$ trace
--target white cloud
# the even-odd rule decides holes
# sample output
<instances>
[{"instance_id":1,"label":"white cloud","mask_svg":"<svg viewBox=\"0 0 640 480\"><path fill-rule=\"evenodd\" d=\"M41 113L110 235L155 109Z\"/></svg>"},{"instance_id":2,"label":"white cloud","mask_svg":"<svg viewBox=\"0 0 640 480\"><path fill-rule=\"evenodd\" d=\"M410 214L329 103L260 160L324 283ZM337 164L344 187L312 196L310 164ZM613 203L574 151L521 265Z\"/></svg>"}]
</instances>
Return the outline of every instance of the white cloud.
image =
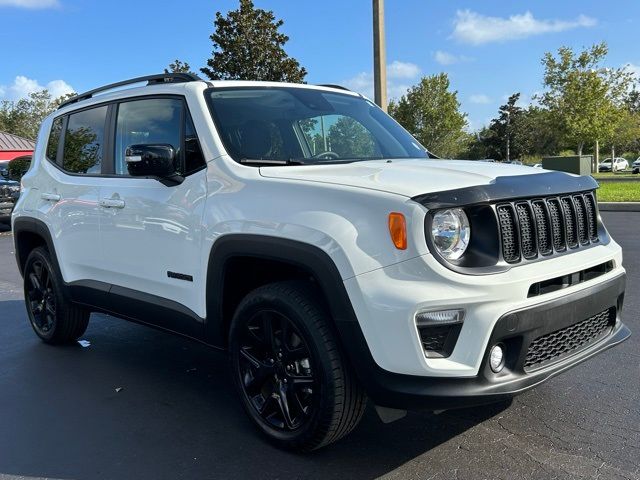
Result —
<instances>
[{"instance_id":1,"label":"white cloud","mask_svg":"<svg viewBox=\"0 0 640 480\"><path fill-rule=\"evenodd\" d=\"M632 74L635 79L640 80L640 65L638 65L631 63L627 63L623 65L623 68Z\"/></svg>"},{"instance_id":2,"label":"white cloud","mask_svg":"<svg viewBox=\"0 0 640 480\"><path fill-rule=\"evenodd\" d=\"M513 15L507 18L486 16L469 10L458 10L454 22L454 30L452 36L458 41L475 45L523 38L546 33L559 32L581 27L591 27L597 25L597 19L581 15L573 20L540 20L535 18L531 12Z\"/></svg>"},{"instance_id":3,"label":"white cloud","mask_svg":"<svg viewBox=\"0 0 640 480\"><path fill-rule=\"evenodd\" d=\"M60 5L58 0L0 0L0 7L6 6L23 8L34 9L38 9L56 7Z\"/></svg>"},{"instance_id":4,"label":"white cloud","mask_svg":"<svg viewBox=\"0 0 640 480\"><path fill-rule=\"evenodd\" d=\"M491 98L488 96L484 94L472 94L474 95L470 95L469 99L471 103L478 104L487 104L491 103Z\"/></svg>"},{"instance_id":5,"label":"white cloud","mask_svg":"<svg viewBox=\"0 0 640 480\"><path fill-rule=\"evenodd\" d=\"M407 62L395 61L387 66L387 95L390 100L398 98L405 94L421 75L421 69L417 65ZM361 72L355 76L342 82L345 87L362 94L369 98L373 99L374 95L374 82L372 73L365 72Z\"/></svg>"},{"instance_id":6,"label":"white cloud","mask_svg":"<svg viewBox=\"0 0 640 480\"><path fill-rule=\"evenodd\" d=\"M49 82L43 86L37 80L29 78L25 76L20 75L15 77L14 82L10 85L0 85L0 98L7 100L16 100L27 97L31 93L46 89L51 93L52 98L56 98L63 95L74 92L73 88L63 80L54 80Z\"/></svg>"},{"instance_id":7,"label":"white cloud","mask_svg":"<svg viewBox=\"0 0 640 480\"><path fill-rule=\"evenodd\" d=\"M434 55L434 58L436 62L442 65L450 65L462 62L470 61L470 58L460 55L456 55L448 52L437 50Z\"/></svg>"},{"instance_id":8,"label":"white cloud","mask_svg":"<svg viewBox=\"0 0 640 480\"><path fill-rule=\"evenodd\" d=\"M412 63L398 61L396 60L387 66L387 77L393 79L412 79L417 77L421 72L420 68L416 65Z\"/></svg>"}]
</instances>

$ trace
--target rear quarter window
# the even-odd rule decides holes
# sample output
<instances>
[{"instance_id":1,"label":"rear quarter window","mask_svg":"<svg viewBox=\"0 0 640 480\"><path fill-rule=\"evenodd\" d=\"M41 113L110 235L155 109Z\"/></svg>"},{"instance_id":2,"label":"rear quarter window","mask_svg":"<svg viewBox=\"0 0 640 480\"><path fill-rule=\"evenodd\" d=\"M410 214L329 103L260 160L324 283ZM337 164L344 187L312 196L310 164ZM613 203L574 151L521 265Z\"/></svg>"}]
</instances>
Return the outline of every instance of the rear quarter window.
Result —
<instances>
[{"instance_id":1,"label":"rear quarter window","mask_svg":"<svg viewBox=\"0 0 640 480\"><path fill-rule=\"evenodd\" d=\"M62 131L62 117L57 117L59 118L54 119L50 132L47 145L46 155L49 160L56 162L57 160L57 156L58 148Z\"/></svg>"}]
</instances>

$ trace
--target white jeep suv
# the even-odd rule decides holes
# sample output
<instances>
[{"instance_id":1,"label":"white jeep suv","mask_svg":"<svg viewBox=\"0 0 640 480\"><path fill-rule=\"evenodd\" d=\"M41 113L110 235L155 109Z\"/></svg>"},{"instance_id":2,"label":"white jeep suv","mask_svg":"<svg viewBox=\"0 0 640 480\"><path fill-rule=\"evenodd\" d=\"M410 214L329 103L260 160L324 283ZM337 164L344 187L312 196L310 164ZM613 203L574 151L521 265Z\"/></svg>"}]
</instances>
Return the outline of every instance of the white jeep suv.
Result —
<instances>
[{"instance_id":1,"label":"white jeep suv","mask_svg":"<svg viewBox=\"0 0 640 480\"><path fill-rule=\"evenodd\" d=\"M312 450L339 439L357 426L369 397L384 421L400 418L407 409L441 410L506 400L624 340L631 334L620 319L625 283L621 249L608 234L598 214L594 179L512 165L435 159L408 133L368 99L339 87L233 81L205 82L190 74L168 74L132 79L71 98L43 122L30 170L22 180L22 194L12 215L17 261L23 276L27 313L35 333L47 343L72 342L84 334L91 312L103 312L177 333L230 352L232 375L243 405L255 425L276 443L291 449Z\"/></svg>"}]
</instances>

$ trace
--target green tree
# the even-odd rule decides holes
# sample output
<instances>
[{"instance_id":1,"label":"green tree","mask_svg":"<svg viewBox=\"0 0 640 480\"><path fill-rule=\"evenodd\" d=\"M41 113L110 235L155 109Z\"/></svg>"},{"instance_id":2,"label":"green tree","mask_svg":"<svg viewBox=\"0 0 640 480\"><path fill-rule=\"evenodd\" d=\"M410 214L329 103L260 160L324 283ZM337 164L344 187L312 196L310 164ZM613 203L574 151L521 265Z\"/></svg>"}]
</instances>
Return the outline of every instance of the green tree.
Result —
<instances>
[{"instance_id":1,"label":"green tree","mask_svg":"<svg viewBox=\"0 0 640 480\"><path fill-rule=\"evenodd\" d=\"M371 135L359 122L350 117L342 116L329 128L328 136L328 140L331 150L339 154L341 158L361 157L365 158L374 156L376 148L375 144Z\"/></svg>"},{"instance_id":2,"label":"green tree","mask_svg":"<svg viewBox=\"0 0 640 480\"><path fill-rule=\"evenodd\" d=\"M280 19L277 20L273 12L255 8L252 0L240 0L239 9L228 12L226 16L217 11L214 24L215 30L210 38L213 44L212 56L207 62L207 66L200 70L211 80L230 79L274 81L302 83L307 73L296 59L289 57L283 47L290 38L279 31L284 22Z\"/></svg>"},{"instance_id":3,"label":"green tree","mask_svg":"<svg viewBox=\"0 0 640 480\"><path fill-rule=\"evenodd\" d=\"M437 155L443 157L455 157L467 150L469 137L465 130L467 125L466 114L460 111L460 103L457 97L457 91L450 91L450 82L446 73L425 77L396 102L392 101L389 105L388 111L398 122L421 142L424 146Z\"/></svg>"},{"instance_id":4,"label":"green tree","mask_svg":"<svg viewBox=\"0 0 640 480\"><path fill-rule=\"evenodd\" d=\"M618 110L626 98L632 81L631 73L624 68L611 69L602 65L609 50L605 42L595 45L577 54L569 47L561 47L555 57L552 53L546 53L543 58L545 91L540 98L540 103L550 111L566 136L567 141L574 145L578 154L582 154L585 144L592 143L612 138L619 122Z\"/></svg>"},{"instance_id":5,"label":"green tree","mask_svg":"<svg viewBox=\"0 0 640 480\"><path fill-rule=\"evenodd\" d=\"M26 98L20 99L16 101L9 101L5 100L0 103L0 130L20 136L29 139L35 140L41 123L44 118L52 112L65 100L74 94L65 95L55 99L52 98L50 93L46 89L32 93Z\"/></svg>"},{"instance_id":6,"label":"green tree","mask_svg":"<svg viewBox=\"0 0 640 480\"><path fill-rule=\"evenodd\" d=\"M178 59L177 59L170 63L169 67L164 69L164 73L168 74L169 73L193 73L189 64Z\"/></svg>"},{"instance_id":7,"label":"green tree","mask_svg":"<svg viewBox=\"0 0 640 480\"><path fill-rule=\"evenodd\" d=\"M21 156L23 157L18 157L10 161L8 167L8 172L9 178L13 180L20 181L22 177L26 173L30 166L31 161L28 156Z\"/></svg>"}]
</instances>

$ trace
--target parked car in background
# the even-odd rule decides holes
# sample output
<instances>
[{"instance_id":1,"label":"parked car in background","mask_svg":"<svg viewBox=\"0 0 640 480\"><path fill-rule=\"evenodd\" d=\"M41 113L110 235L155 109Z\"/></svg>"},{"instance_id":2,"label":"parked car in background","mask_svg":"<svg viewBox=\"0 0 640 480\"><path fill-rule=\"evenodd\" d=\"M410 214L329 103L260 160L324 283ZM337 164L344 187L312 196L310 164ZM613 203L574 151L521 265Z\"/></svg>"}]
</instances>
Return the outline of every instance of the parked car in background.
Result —
<instances>
[{"instance_id":1,"label":"parked car in background","mask_svg":"<svg viewBox=\"0 0 640 480\"><path fill-rule=\"evenodd\" d=\"M609 172L614 171L612 172L622 171L628 169L629 165L627 160L621 157L615 157L613 164L611 158L607 158L602 162L600 163L599 168L599 172Z\"/></svg>"},{"instance_id":2,"label":"parked car in background","mask_svg":"<svg viewBox=\"0 0 640 480\"><path fill-rule=\"evenodd\" d=\"M2 160L4 161L0 161L0 178L8 178L9 174L9 169L8 171L9 165L9 160Z\"/></svg>"},{"instance_id":3,"label":"parked car in background","mask_svg":"<svg viewBox=\"0 0 640 480\"><path fill-rule=\"evenodd\" d=\"M0 224L9 224L11 219L11 215L19 197L20 193L20 183L0 177Z\"/></svg>"},{"instance_id":4,"label":"parked car in background","mask_svg":"<svg viewBox=\"0 0 640 480\"><path fill-rule=\"evenodd\" d=\"M640 173L640 157L637 157L639 158L635 160L632 165L632 173L636 174Z\"/></svg>"}]
</instances>

